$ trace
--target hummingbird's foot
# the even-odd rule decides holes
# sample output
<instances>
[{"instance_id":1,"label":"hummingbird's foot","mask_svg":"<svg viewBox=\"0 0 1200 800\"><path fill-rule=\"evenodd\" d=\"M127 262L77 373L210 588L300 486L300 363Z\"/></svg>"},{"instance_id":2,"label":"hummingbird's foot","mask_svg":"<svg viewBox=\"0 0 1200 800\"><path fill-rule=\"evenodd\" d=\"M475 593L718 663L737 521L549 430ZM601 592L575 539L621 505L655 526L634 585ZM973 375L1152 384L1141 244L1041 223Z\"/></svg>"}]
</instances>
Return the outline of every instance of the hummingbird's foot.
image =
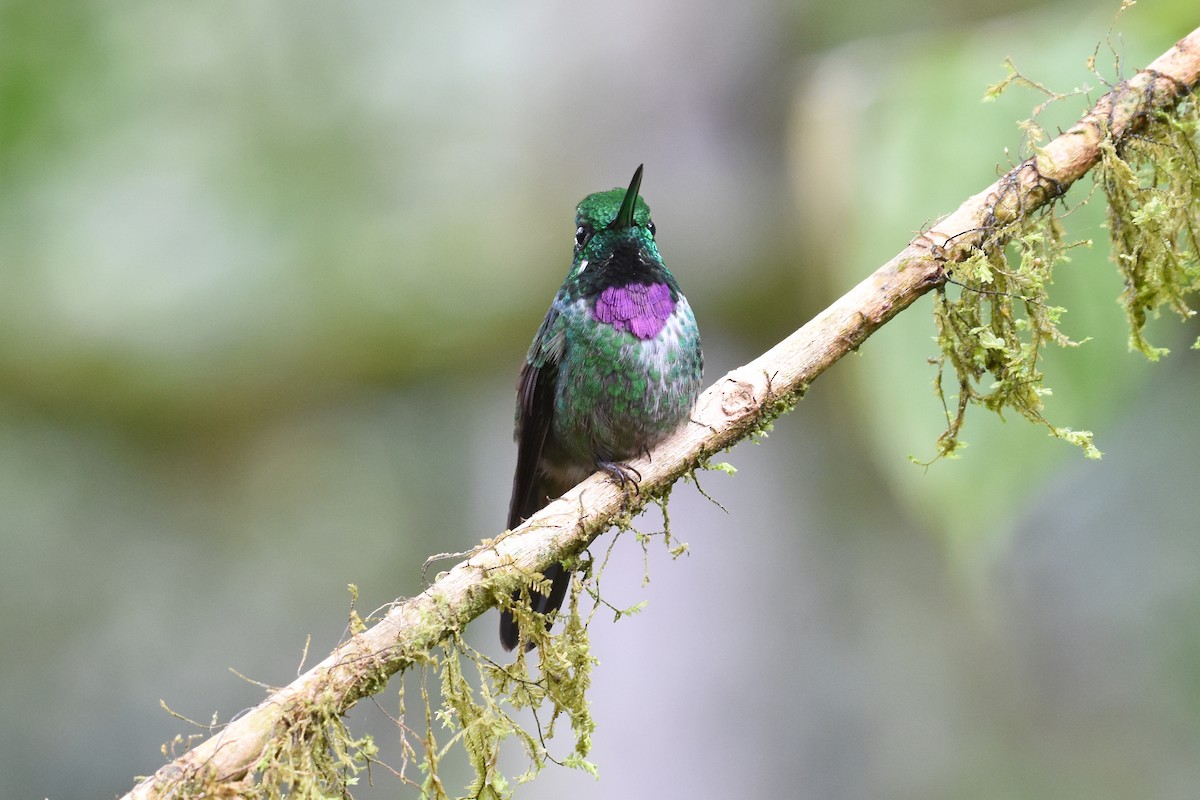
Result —
<instances>
[{"instance_id":1,"label":"hummingbird's foot","mask_svg":"<svg viewBox=\"0 0 1200 800\"><path fill-rule=\"evenodd\" d=\"M630 486L635 494L639 492L639 484L642 479L640 472L627 464L617 462L597 461L597 468L609 475L623 490Z\"/></svg>"}]
</instances>

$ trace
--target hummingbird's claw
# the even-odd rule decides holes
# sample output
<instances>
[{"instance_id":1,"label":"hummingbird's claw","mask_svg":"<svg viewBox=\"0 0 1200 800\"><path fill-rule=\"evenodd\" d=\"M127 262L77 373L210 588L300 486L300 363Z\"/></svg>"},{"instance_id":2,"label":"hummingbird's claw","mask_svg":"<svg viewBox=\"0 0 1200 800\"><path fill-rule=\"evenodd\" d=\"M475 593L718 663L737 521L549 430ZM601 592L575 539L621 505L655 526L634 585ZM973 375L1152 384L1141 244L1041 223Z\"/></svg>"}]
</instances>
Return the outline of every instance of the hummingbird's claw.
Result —
<instances>
[{"instance_id":1,"label":"hummingbird's claw","mask_svg":"<svg viewBox=\"0 0 1200 800\"><path fill-rule=\"evenodd\" d=\"M617 462L599 461L596 467L608 475L623 489L630 487L636 495L639 491L639 484L642 479L642 475L639 471L627 464Z\"/></svg>"}]
</instances>

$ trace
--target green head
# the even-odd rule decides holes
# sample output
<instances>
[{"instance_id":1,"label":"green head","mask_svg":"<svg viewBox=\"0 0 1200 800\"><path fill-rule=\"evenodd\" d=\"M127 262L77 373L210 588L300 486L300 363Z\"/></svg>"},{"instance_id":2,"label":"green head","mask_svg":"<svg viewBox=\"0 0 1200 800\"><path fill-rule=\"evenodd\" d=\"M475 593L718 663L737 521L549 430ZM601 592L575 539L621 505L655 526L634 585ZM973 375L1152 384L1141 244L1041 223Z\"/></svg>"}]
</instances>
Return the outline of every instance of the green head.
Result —
<instances>
[{"instance_id":1,"label":"green head","mask_svg":"<svg viewBox=\"0 0 1200 800\"><path fill-rule=\"evenodd\" d=\"M593 193L580 202L577 208L577 226L586 226L593 233L609 228L617 230L627 229L636 225L644 227L650 224L650 209L639 194L643 171L643 165L639 165L627 189L617 188L606 191Z\"/></svg>"},{"instance_id":2,"label":"green head","mask_svg":"<svg viewBox=\"0 0 1200 800\"><path fill-rule=\"evenodd\" d=\"M605 272L612 268L624 273L639 263L663 270L655 239L655 227L650 215L650 208L639 194L644 166L638 166L628 187L593 193L582 200L577 207L575 253L574 264L569 278L585 278L588 283L605 283Z\"/></svg>"}]
</instances>

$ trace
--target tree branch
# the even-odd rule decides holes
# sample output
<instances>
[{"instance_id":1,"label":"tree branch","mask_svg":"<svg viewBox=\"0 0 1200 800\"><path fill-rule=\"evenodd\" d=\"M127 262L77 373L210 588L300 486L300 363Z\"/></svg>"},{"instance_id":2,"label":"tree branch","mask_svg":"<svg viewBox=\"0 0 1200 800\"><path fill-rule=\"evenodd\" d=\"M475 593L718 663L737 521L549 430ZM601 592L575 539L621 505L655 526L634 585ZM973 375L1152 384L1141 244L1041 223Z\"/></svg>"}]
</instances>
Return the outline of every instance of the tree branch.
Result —
<instances>
[{"instance_id":1,"label":"tree branch","mask_svg":"<svg viewBox=\"0 0 1200 800\"><path fill-rule=\"evenodd\" d=\"M418 596L395 604L379 623L344 642L328 658L205 741L139 783L125 798L157 798L186 795L189 786L251 779L272 738L306 726L317 697L341 714L363 697L381 690L391 675L418 662L445 637L462 628L521 584L522 577L541 572L551 564L579 552L624 514L638 513L651 498L666 492L676 479L705 464L708 457L747 437L794 404L813 380L919 297L946 281L949 270L1006 224L1030 216L1060 196L1100 160L1102 142L1110 135L1116 142L1138 132L1153 113L1172 109L1200 83L1200 28L1134 76L1112 88L1078 123L915 239L898 254L797 331L753 361L723 376L701 396L691 422L633 466L642 475L641 494L630 497L602 475L593 475L512 532L486 542Z\"/></svg>"}]
</instances>

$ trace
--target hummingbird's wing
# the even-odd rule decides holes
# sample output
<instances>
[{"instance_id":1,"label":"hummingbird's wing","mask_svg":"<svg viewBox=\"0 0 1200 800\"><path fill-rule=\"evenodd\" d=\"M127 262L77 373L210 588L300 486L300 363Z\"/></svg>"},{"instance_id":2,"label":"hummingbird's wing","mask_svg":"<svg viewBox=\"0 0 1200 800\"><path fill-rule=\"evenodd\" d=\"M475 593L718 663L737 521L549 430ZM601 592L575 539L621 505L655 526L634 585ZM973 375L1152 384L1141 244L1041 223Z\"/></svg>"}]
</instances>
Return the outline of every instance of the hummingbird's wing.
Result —
<instances>
[{"instance_id":1,"label":"hummingbird's wing","mask_svg":"<svg viewBox=\"0 0 1200 800\"><path fill-rule=\"evenodd\" d=\"M548 363L540 367L527 362L522 367L517 386L518 405L517 410L516 439L518 446L517 464L514 475L507 528L513 529L546 504L543 481L538 471L543 450L553 419L555 385L557 380L557 364Z\"/></svg>"},{"instance_id":2,"label":"hummingbird's wing","mask_svg":"<svg viewBox=\"0 0 1200 800\"><path fill-rule=\"evenodd\" d=\"M553 420L558 369L565 344L565 334L560 313L565 297L561 294L556 298L537 333L521 370L517 385L516 439L519 447L508 518L508 529L513 529L545 505L549 494L545 475L540 467L544 448ZM569 581L569 576L559 563L544 571L543 576L552 583L549 597L533 590L529 593L533 611L548 613L561 606ZM502 612L500 626L500 638L505 649L511 650L518 644L520 637L518 625L510 612ZM521 602L520 593L516 593L513 600Z\"/></svg>"},{"instance_id":3,"label":"hummingbird's wing","mask_svg":"<svg viewBox=\"0 0 1200 800\"><path fill-rule=\"evenodd\" d=\"M540 327L522 367L517 384L517 403L515 435L518 446L518 454L507 524L510 531L546 504L544 480L539 469L546 440L553 421L558 368L563 353L565 338L560 312L561 296L556 298Z\"/></svg>"}]
</instances>

